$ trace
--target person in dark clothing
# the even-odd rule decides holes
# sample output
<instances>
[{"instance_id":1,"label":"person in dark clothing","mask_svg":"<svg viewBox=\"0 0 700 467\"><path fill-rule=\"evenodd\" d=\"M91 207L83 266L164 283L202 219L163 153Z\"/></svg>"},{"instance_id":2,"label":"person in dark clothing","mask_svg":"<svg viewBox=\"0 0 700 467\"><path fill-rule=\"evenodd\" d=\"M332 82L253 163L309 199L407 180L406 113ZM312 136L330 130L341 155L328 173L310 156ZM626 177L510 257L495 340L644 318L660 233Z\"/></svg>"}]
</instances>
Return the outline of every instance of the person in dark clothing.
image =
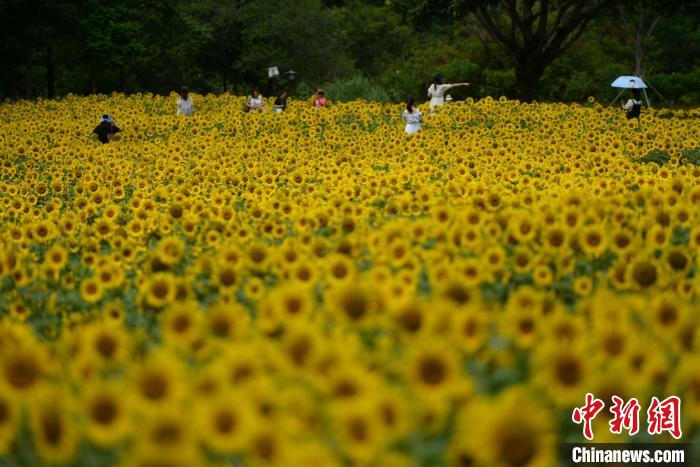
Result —
<instances>
[{"instance_id":1,"label":"person in dark clothing","mask_svg":"<svg viewBox=\"0 0 700 467\"><path fill-rule=\"evenodd\" d=\"M641 114L642 102L640 93L639 89L634 88L631 90L632 96L627 102L622 104L622 109L626 112L626 116L628 119L639 118Z\"/></svg>"},{"instance_id":2,"label":"person in dark clothing","mask_svg":"<svg viewBox=\"0 0 700 467\"><path fill-rule=\"evenodd\" d=\"M277 96L274 102L274 112L282 112L286 110L288 94L286 90L282 90Z\"/></svg>"},{"instance_id":3,"label":"person in dark clothing","mask_svg":"<svg viewBox=\"0 0 700 467\"><path fill-rule=\"evenodd\" d=\"M99 125L92 131L97 135L100 142L104 144L118 139L117 133L118 133L122 130L115 125L112 117L108 114L104 114L100 120Z\"/></svg>"}]
</instances>

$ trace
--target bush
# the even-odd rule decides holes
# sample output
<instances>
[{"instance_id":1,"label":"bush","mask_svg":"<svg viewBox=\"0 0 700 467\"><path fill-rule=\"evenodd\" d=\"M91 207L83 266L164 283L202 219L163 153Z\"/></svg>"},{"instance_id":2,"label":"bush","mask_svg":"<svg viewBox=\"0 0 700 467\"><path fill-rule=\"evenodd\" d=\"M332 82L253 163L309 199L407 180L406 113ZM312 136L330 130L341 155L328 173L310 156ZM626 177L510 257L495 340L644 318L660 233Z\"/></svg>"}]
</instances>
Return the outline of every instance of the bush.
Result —
<instances>
[{"instance_id":1,"label":"bush","mask_svg":"<svg viewBox=\"0 0 700 467\"><path fill-rule=\"evenodd\" d=\"M381 85L372 82L363 76L358 75L348 78L342 78L323 85L325 93L331 100L340 101L348 101L357 99L361 99L383 103L389 102L390 100L388 93Z\"/></svg>"},{"instance_id":2,"label":"bush","mask_svg":"<svg viewBox=\"0 0 700 467\"><path fill-rule=\"evenodd\" d=\"M692 149L685 149L682 154L681 159L680 159L682 163L688 163L692 164L696 166L700 166L700 148L694 148Z\"/></svg>"},{"instance_id":3,"label":"bush","mask_svg":"<svg viewBox=\"0 0 700 467\"><path fill-rule=\"evenodd\" d=\"M642 163L655 163L661 166L669 162L670 160L670 156L667 152L655 149L645 155L639 158L635 159L635 162Z\"/></svg>"}]
</instances>

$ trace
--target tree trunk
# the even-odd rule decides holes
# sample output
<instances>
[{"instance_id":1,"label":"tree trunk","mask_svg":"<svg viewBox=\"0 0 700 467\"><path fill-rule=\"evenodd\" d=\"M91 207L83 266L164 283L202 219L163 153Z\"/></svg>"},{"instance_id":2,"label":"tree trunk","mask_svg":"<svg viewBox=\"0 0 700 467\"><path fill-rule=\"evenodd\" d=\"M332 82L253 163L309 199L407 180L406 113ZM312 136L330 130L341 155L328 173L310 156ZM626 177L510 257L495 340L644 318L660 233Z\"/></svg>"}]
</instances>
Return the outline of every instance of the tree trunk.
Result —
<instances>
[{"instance_id":1,"label":"tree trunk","mask_svg":"<svg viewBox=\"0 0 700 467\"><path fill-rule=\"evenodd\" d=\"M644 49L643 42L644 38L641 35L640 31L637 31L635 38L635 72L635 76L641 76L641 71L644 54ZM640 19L640 25L642 20L644 19Z\"/></svg>"},{"instance_id":2,"label":"tree trunk","mask_svg":"<svg viewBox=\"0 0 700 467\"><path fill-rule=\"evenodd\" d=\"M32 64L29 60L25 65L24 89L24 95L26 99L30 99L32 95Z\"/></svg>"},{"instance_id":3,"label":"tree trunk","mask_svg":"<svg viewBox=\"0 0 700 467\"><path fill-rule=\"evenodd\" d=\"M9 80L8 91L8 96L14 99L18 99L18 79L17 70L13 69L10 76Z\"/></svg>"},{"instance_id":4,"label":"tree trunk","mask_svg":"<svg viewBox=\"0 0 700 467\"><path fill-rule=\"evenodd\" d=\"M122 64L120 72L121 89L123 93L127 93L126 72L126 65Z\"/></svg>"},{"instance_id":5,"label":"tree trunk","mask_svg":"<svg viewBox=\"0 0 700 467\"><path fill-rule=\"evenodd\" d=\"M222 85L223 93L226 93L227 91L228 84L227 79L227 75L226 68L224 68L222 74Z\"/></svg>"},{"instance_id":6,"label":"tree trunk","mask_svg":"<svg viewBox=\"0 0 700 467\"><path fill-rule=\"evenodd\" d=\"M46 49L46 59L47 91L47 95L48 99L55 99L55 77L53 55L53 47L51 43L48 43Z\"/></svg>"},{"instance_id":7,"label":"tree trunk","mask_svg":"<svg viewBox=\"0 0 700 467\"><path fill-rule=\"evenodd\" d=\"M524 57L516 61L516 77L520 91L520 98L525 102L531 102L539 97L540 79L544 71L544 67L540 63L540 58L533 59Z\"/></svg>"}]
</instances>

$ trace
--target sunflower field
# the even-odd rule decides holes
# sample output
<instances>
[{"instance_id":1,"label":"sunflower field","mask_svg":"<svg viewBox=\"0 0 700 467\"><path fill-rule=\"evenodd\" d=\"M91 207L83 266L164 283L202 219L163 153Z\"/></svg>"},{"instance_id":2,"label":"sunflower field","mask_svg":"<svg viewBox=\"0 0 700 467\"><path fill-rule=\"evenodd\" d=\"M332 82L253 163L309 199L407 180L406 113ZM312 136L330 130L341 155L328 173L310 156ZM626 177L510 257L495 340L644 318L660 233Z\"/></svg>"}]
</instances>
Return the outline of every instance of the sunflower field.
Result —
<instances>
[{"instance_id":1,"label":"sunflower field","mask_svg":"<svg viewBox=\"0 0 700 467\"><path fill-rule=\"evenodd\" d=\"M304 101L293 101L285 113L242 113L243 97L195 95L196 115L175 117L175 96L115 95L4 103L0 109L0 464L11 466L425 466L546 467L560 465L559 443L582 441L581 427L571 422L571 412L589 392L609 403L613 394L647 403L650 397L681 396L683 441L700 441L700 273L700 110L648 110L637 123L591 99L583 105L542 104L490 99L454 103L425 118L423 132L412 136L402 133L401 106L355 101L315 110ZM122 129L121 140L103 146L89 136L98 118L108 111ZM627 437L609 433L607 408L593 423L596 441L627 441ZM643 428L634 440L666 442L672 437L648 435Z\"/></svg>"}]
</instances>

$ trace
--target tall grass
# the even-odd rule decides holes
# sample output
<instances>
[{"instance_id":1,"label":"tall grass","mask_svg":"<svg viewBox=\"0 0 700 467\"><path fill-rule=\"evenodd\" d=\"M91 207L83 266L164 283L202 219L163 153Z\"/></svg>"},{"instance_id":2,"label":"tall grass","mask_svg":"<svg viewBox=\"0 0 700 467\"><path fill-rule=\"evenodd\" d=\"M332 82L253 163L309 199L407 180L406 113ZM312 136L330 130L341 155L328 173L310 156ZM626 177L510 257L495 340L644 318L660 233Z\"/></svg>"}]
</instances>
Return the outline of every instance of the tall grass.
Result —
<instances>
[{"instance_id":1,"label":"tall grass","mask_svg":"<svg viewBox=\"0 0 700 467\"><path fill-rule=\"evenodd\" d=\"M324 90L327 97L333 101L349 101L359 99L384 103L391 101L388 92L379 84L372 82L366 77L360 75L356 75L348 78L342 78L320 85ZM301 98L309 97L315 92L316 88L307 83L299 83L296 94Z\"/></svg>"}]
</instances>

